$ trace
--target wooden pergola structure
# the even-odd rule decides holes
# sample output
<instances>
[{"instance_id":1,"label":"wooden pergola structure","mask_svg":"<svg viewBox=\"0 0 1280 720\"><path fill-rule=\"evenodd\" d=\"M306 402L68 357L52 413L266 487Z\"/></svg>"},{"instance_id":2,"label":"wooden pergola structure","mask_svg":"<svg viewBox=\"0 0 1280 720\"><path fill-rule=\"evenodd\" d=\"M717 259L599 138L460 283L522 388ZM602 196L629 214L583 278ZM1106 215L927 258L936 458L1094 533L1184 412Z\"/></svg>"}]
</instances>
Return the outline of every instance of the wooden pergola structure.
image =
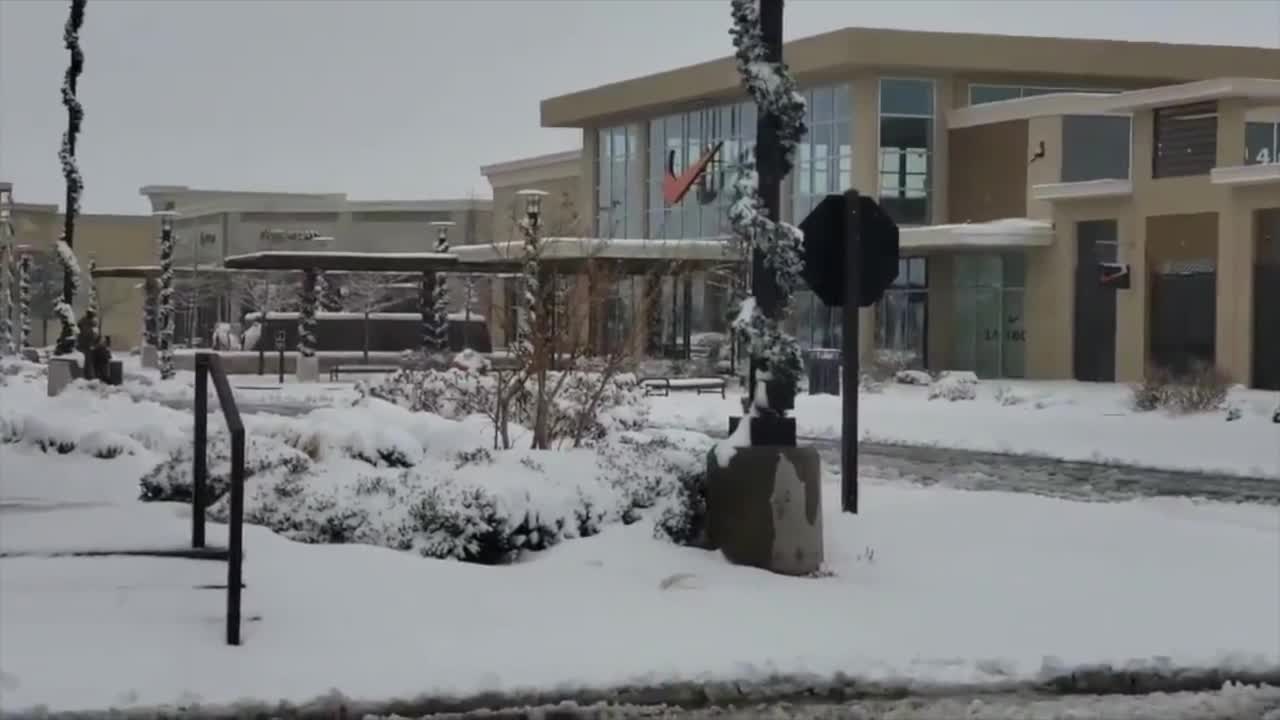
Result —
<instances>
[{"instance_id":1,"label":"wooden pergola structure","mask_svg":"<svg viewBox=\"0 0 1280 720\"><path fill-rule=\"evenodd\" d=\"M493 278L519 276L523 270L523 244L515 241L503 244L459 246L446 253L422 252L267 251L227 256L219 266L173 267L173 274L178 278L225 277L286 272L304 273L303 283L314 282L314 274L332 275L378 273L398 275L421 275L425 282L433 283L437 275ZM741 263L729 254L726 239L686 240L605 240L589 238L544 238L538 264L549 282L558 276L588 275L591 264L605 268L611 276L645 276L649 283L661 283L661 275L670 275L674 282L671 303L672 318L679 318L683 337L673 339L675 347L660 348L650 333L649 350L664 350L688 358L691 352L693 289L689 276L692 272ZM156 301L160 267L155 265L96 267L93 276L107 278L139 278L145 283L147 305ZM647 308L649 328L658 326L662 307L655 301ZM593 318L603 310L594 306L589 308ZM662 294L647 286L651 298Z\"/></svg>"}]
</instances>

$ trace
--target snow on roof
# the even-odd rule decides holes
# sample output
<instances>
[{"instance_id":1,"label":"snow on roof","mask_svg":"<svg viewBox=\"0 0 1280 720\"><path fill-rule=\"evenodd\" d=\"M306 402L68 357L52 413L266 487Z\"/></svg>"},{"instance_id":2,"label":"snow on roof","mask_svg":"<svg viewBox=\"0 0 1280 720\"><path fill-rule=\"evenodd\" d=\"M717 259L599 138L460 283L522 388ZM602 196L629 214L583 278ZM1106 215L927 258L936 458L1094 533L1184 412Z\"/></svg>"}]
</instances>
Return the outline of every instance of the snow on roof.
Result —
<instances>
[{"instance_id":1,"label":"snow on roof","mask_svg":"<svg viewBox=\"0 0 1280 720\"><path fill-rule=\"evenodd\" d=\"M542 240L543 258L578 259L584 258L617 259L722 260L730 259L733 248L728 236L708 238L672 239L654 239L626 238L608 239L585 237L549 237ZM460 246L452 249L461 260L476 262L500 259L519 259L524 253L524 243L518 239L489 245Z\"/></svg>"},{"instance_id":2,"label":"snow on roof","mask_svg":"<svg viewBox=\"0 0 1280 720\"><path fill-rule=\"evenodd\" d=\"M421 313L413 312L370 312L367 317L371 320L392 320L421 322L422 317ZM366 318L365 314L361 312L338 312L318 311L315 316L321 320L362 320ZM460 322L468 320L475 322L484 322L486 317L476 312L467 313L458 311L448 313L449 320ZM269 319L282 320L296 320L299 316L298 311L268 311ZM250 322L258 320L262 316L261 312L256 311L244 314L245 320Z\"/></svg>"},{"instance_id":3,"label":"snow on roof","mask_svg":"<svg viewBox=\"0 0 1280 720\"><path fill-rule=\"evenodd\" d=\"M1055 231L1051 222L1022 218L1009 218L986 222L900 228L900 244L903 249L928 249L996 247L1040 247L1052 245Z\"/></svg>"}]
</instances>

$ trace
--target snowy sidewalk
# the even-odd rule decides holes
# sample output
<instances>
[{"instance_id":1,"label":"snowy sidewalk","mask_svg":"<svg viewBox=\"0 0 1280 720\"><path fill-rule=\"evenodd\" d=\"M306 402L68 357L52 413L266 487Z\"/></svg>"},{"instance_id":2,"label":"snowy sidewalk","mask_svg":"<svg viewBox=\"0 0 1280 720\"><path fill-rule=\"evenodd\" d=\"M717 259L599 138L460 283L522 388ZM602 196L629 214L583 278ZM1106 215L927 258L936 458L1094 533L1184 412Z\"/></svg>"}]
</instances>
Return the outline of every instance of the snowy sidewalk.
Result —
<instances>
[{"instance_id":1,"label":"snowy sidewalk","mask_svg":"<svg viewBox=\"0 0 1280 720\"><path fill-rule=\"evenodd\" d=\"M126 558L0 559L0 655L6 711L48 704L52 710L98 710L172 703L305 702L337 689L350 699L370 701L541 693L564 697L590 688L712 686L767 689L844 678L865 688L1039 684L1099 664L1171 677L1192 668L1271 674L1280 670L1280 520L1272 508L1158 500L1108 504L1071 503L1033 496L905 487L868 481L861 516L839 515L833 484L826 487L827 578L789 579L727 564L719 555L654 540L648 523L609 527L599 536L567 542L506 568L467 565L366 546L297 545L258 527L246 528L245 607L245 645L234 649L221 644L221 593L193 588L220 579L221 564ZM53 510L9 531L10 514L0 544L58 547L82 534L132 533L128 523L185 538L187 524L178 507L119 502L112 507ZM14 489L30 498L41 486L53 490L79 460L0 447L4 489L16 475L39 479ZM127 458L103 462L76 492L55 491L62 502L92 491L105 503L137 487Z\"/></svg>"},{"instance_id":2,"label":"snowy sidewalk","mask_svg":"<svg viewBox=\"0 0 1280 720\"><path fill-rule=\"evenodd\" d=\"M986 381L978 383L976 399L965 401L929 400L927 387L889 384L881 392L859 393L859 439L865 443L951 449L1224 475L1280 479L1280 427L1270 419L1280 405L1280 393L1235 388L1227 403L1240 412L1239 418L1229 422L1224 411L1180 416L1160 412L1135 412L1131 406L1131 391L1126 385L1049 381ZM719 435L726 432L728 417L741 414L739 400L732 391L727 399L689 394L650 398L651 420L657 426L684 428ZM841 398L829 395L799 395L794 413L802 437L836 440L840 437Z\"/></svg>"}]
</instances>

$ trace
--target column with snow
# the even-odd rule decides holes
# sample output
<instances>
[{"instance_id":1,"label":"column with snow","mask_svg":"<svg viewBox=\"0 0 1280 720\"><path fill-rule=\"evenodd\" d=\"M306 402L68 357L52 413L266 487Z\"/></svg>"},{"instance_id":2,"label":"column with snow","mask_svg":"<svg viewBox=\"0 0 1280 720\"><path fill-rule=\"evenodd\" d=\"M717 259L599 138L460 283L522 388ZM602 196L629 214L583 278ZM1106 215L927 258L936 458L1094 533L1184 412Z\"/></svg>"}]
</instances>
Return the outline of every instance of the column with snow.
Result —
<instances>
[{"instance_id":1,"label":"column with snow","mask_svg":"<svg viewBox=\"0 0 1280 720\"><path fill-rule=\"evenodd\" d=\"M299 314L296 375L299 381L313 381L318 379L319 371L318 357L316 356L317 340L316 334L317 292L317 285L320 272L317 268L303 270Z\"/></svg>"},{"instance_id":2,"label":"column with snow","mask_svg":"<svg viewBox=\"0 0 1280 720\"><path fill-rule=\"evenodd\" d=\"M732 434L709 452L707 478L707 517L709 538L731 562L759 567L783 574L804 575L820 569L823 557L819 455L814 447L796 447L795 420L787 415L794 406L795 389L802 367L798 343L784 328L793 290L798 286L802 271L802 236L798 228L779 220L781 180L791 171L796 145L805 133L805 105L782 58L783 0L731 0L732 35L739 75L759 114L754 158L744 153L733 187L729 218L736 238L751 263L751 294L742 300L732 329L750 355L749 379L744 402L745 417L731 420Z\"/></svg>"},{"instance_id":3,"label":"column with snow","mask_svg":"<svg viewBox=\"0 0 1280 720\"><path fill-rule=\"evenodd\" d=\"M0 356L17 352L14 342L13 318L14 314L14 277L13 268L15 261L15 254L13 246L13 227L11 222L12 186L8 183L0 183Z\"/></svg>"},{"instance_id":4,"label":"column with snow","mask_svg":"<svg viewBox=\"0 0 1280 720\"><path fill-rule=\"evenodd\" d=\"M15 249L18 259L17 263L18 273L18 310L17 315L18 333L16 343L21 353L31 346L31 271L32 263L30 254L20 247Z\"/></svg>"},{"instance_id":5,"label":"column with snow","mask_svg":"<svg viewBox=\"0 0 1280 720\"><path fill-rule=\"evenodd\" d=\"M446 274L436 272L431 279L430 295L429 322L424 329L425 333L424 342L429 352L440 354L448 352L450 348L448 333L449 325L449 294ZM456 224L448 221L437 221L430 224L438 230L434 251L446 255L449 251L449 229Z\"/></svg>"},{"instance_id":6,"label":"column with snow","mask_svg":"<svg viewBox=\"0 0 1280 720\"><path fill-rule=\"evenodd\" d=\"M69 15L64 27L64 44L70 56L61 91L62 101L67 111L68 122L59 153L59 157L66 188L63 232L56 244L57 255L63 271L62 297L54 306L60 322L60 330L54 354L62 355L74 352L76 343L76 321L73 305L78 290L79 270L73 250L75 221L78 214L83 182L76 163L76 144L83 118L83 109L77 97L78 80L83 70L84 56L79 43L79 32L84 20L86 0L72 0Z\"/></svg>"},{"instance_id":7,"label":"column with snow","mask_svg":"<svg viewBox=\"0 0 1280 720\"><path fill-rule=\"evenodd\" d=\"M175 374L173 352L174 318L174 279L173 274L174 242L173 225L176 212L172 209L173 204L169 203L164 210L155 213L161 220L161 234L159 252L159 262L160 276L156 317L156 344L160 374L162 379L171 379Z\"/></svg>"}]
</instances>

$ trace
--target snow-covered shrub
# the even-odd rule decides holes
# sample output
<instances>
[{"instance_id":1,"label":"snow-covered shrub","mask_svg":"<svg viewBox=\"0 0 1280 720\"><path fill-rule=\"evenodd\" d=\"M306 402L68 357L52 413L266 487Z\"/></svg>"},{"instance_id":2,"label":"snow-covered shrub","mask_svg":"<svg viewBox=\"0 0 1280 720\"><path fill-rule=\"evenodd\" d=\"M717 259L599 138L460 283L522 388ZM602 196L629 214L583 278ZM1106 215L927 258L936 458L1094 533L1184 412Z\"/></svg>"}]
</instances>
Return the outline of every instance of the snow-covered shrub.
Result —
<instances>
[{"instance_id":1,"label":"snow-covered shrub","mask_svg":"<svg viewBox=\"0 0 1280 720\"><path fill-rule=\"evenodd\" d=\"M595 372L566 371L548 373L548 386L557 389L549 408L547 423L550 438L564 442L580 438L583 445L598 442L609 433L639 429L647 425L648 407L636 376L622 373L606 376ZM492 416L497 404L497 377L471 362L445 369L427 370L407 369L388 376L379 382L357 384L357 391L361 396L379 399L416 412L436 414L449 419L460 419L476 415ZM526 427L533 424L533 389L526 384L518 387L508 409L511 422Z\"/></svg>"},{"instance_id":2,"label":"snow-covered shrub","mask_svg":"<svg viewBox=\"0 0 1280 720\"><path fill-rule=\"evenodd\" d=\"M911 351L880 348L874 352L865 371L878 380L885 381L895 378L902 371L918 369L919 365L917 354Z\"/></svg>"},{"instance_id":3,"label":"snow-covered shrub","mask_svg":"<svg viewBox=\"0 0 1280 720\"><path fill-rule=\"evenodd\" d=\"M668 498L654 526L654 537L661 539L665 539L680 545L704 548L710 546L707 531L707 492L705 471L681 474L676 480L677 492Z\"/></svg>"},{"instance_id":4,"label":"snow-covered shrub","mask_svg":"<svg viewBox=\"0 0 1280 720\"><path fill-rule=\"evenodd\" d=\"M171 452L169 458L144 475L140 480L140 499L144 501L167 501L190 502L192 497L193 478L192 474L193 444L187 441ZM245 453L245 481L276 469L288 475L300 475L310 470L311 462L305 454L275 438L247 433ZM230 438L228 434L210 432L206 452L206 503L210 503L225 494L229 488L231 467L230 460Z\"/></svg>"},{"instance_id":5,"label":"snow-covered shrub","mask_svg":"<svg viewBox=\"0 0 1280 720\"><path fill-rule=\"evenodd\" d=\"M1229 377L1215 366L1205 363L1196 363L1189 372L1179 375L1165 369L1157 368L1150 370L1143 381L1132 386L1132 402L1135 409L1143 412L1161 409L1177 413L1188 413L1212 411L1220 408L1226 399L1231 382Z\"/></svg>"},{"instance_id":6,"label":"snow-covered shrub","mask_svg":"<svg viewBox=\"0 0 1280 720\"><path fill-rule=\"evenodd\" d=\"M946 371L929 386L928 398L932 400L942 398L950 401L971 400L976 399L976 390L978 379L974 373L966 371Z\"/></svg>"},{"instance_id":7,"label":"snow-covered shrub","mask_svg":"<svg viewBox=\"0 0 1280 720\"><path fill-rule=\"evenodd\" d=\"M927 386L931 384L933 379L928 373L922 370L915 370L907 369L898 371L894 376L895 382L899 384L923 386Z\"/></svg>"},{"instance_id":8,"label":"snow-covered shrub","mask_svg":"<svg viewBox=\"0 0 1280 720\"><path fill-rule=\"evenodd\" d=\"M865 393L871 393L873 394L883 392L885 384L883 379L873 374L864 372L859 374L859 391Z\"/></svg>"},{"instance_id":9,"label":"snow-covered shrub","mask_svg":"<svg viewBox=\"0 0 1280 720\"><path fill-rule=\"evenodd\" d=\"M1018 405L1024 402L1025 398L1015 392L1013 389L1006 385L1001 385L996 388L994 396L995 400L1002 406L1008 407Z\"/></svg>"}]
</instances>

